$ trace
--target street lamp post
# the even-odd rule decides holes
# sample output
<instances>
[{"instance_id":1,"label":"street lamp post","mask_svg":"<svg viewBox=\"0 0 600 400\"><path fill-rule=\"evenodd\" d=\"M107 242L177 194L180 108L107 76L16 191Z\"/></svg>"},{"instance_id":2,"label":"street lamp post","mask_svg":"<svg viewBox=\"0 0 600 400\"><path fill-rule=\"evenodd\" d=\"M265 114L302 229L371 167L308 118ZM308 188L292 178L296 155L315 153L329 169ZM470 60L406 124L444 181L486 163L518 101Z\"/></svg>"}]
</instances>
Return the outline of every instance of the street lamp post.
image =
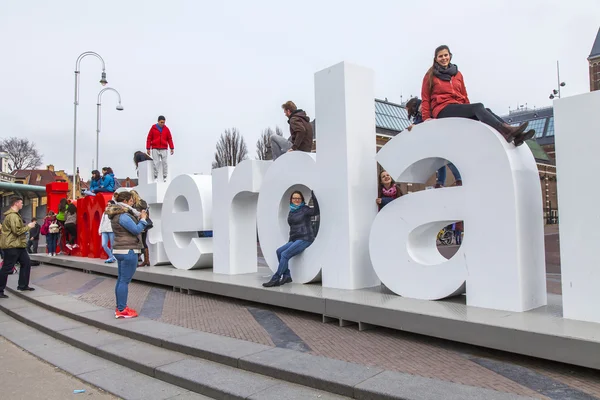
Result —
<instances>
[{"instance_id":1,"label":"street lamp post","mask_svg":"<svg viewBox=\"0 0 600 400\"><path fill-rule=\"evenodd\" d=\"M561 87L567 86L566 85L566 83L560 81L559 62L558 60L557 63L557 89L554 89L549 97L552 101L555 97L561 98Z\"/></svg>"},{"instance_id":2,"label":"street lamp post","mask_svg":"<svg viewBox=\"0 0 600 400\"><path fill-rule=\"evenodd\" d=\"M77 166L76 165L76 155L77 121L77 112L79 93L79 82L80 66L81 60L87 56L94 56L100 60L102 64L102 71L100 83L104 86L108 83L106 79L105 63L102 57L98 54L94 52L89 51L83 53L78 57L76 61L75 74L75 84L74 107L74 132L73 155L73 169L72 192L72 199L74 200L76 197L76 184L75 179Z\"/></svg>"},{"instance_id":3,"label":"street lamp post","mask_svg":"<svg viewBox=\"0 0 600 400\"><path fill-rule=\"evenodd\" d=\"M99 170L99 135L101 127L101 100L102 94L106 91L112 91L116 93L118 97L118 105L116 106L116 110L119 111L125 110L124 109L121 103L121 98L120 94L117 90L113 88L108 87L101 90L98 95L97 106L97 122L96 131L97 135L96 146L96 170Z\"/></svg>"}]
</instances>

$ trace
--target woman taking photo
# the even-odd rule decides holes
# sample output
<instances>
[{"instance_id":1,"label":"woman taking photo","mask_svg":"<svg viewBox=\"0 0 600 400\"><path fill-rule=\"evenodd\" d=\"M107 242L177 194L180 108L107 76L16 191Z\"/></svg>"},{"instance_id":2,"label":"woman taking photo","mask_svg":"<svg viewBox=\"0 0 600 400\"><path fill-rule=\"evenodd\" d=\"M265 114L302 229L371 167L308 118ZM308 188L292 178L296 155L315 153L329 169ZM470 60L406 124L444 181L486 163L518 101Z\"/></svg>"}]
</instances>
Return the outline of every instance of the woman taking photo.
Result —
<instances>
[{"instance_id":1,"label":"woman taking photo","mask_svg":"<svg viewBox=\"0 0 600 400\"><path fill-rule=\"evenodd\" d=\"M291 258L301 253L312 244L315 238L311 220L312 217L319 214L319 207L317 199L312 192L311 195L314 203L314 207L306 206L303 194L299 191L295 191L291 194L290 201L290 210L288 216L288 223L290 227L289 242L276 250L279 263L277 272L272 276L271 280L263 284L264 287L269 287L278 286L292 282L291 274L288 265Z\"/></svg>"},{"instance_id":2,"label":"woman taking photo","mask_svg":"<svg viewBox=\"0 0 600 400\"><path fill-rule=\"evenodd\" d=\"M137 312L127 306L128 292L128 286L136 270L138 255L143 247L140 236L146 225L146 210L139 213L133 208L134 201L131 193L126 191L116 194L116 200L117 204L109 205L105 211L111 222L114 235L114 247L112 252L118 263L118 276L115 289L117 307L115 311L115 318L134 318L138 316ZM139 218L135 215L139 214Z\"/></svg>"},{"instance_id":3,"label":"woman taking photo","mask_svg":"<svg viewBox=\"0 0 600 400\"><path fill-rule=\"evenodd\" d=\"M436 48L433 64L423 79L422 90L422 116L424 121L433 118L439 118L458 117L478 120L495 129L504 137L507 142L512 142L517 146L523 145L524 141L532 138L536 134L534 130L525 131L528 126L527 122L516 127L512 127L480 103L470 104L463 77L456 65L451 63L452 55L448 47L443 45Z\"/></svg>"},{"instance_id":4,"label":"woman taking photo","mask_svg":"<svg viewBox=\"0 0 600 400\"><path fill-rule=\"evenodd\" d=\"M387 171L383 170L380 174L378 193L378 197L376 201L380 210L386 205L395 199L402 196L403 194L400 189L400 185L395 182L391 177Z\"/></svg>"}]
</instances>

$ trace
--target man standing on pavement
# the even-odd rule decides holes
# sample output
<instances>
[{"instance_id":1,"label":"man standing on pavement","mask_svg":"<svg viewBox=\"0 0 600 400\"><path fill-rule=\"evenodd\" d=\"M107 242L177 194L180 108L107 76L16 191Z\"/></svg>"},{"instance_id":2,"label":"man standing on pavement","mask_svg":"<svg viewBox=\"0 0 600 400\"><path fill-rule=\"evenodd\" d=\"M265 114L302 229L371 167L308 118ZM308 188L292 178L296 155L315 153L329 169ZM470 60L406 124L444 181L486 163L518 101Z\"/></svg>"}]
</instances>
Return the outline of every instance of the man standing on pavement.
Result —
<instances>
[{"instance_id":1,"label":"man standing on pavement","mask_svg":"<svg viewBox=\"0 0 600 400\"><path fill-rule=\"evenodd\" d=\"M311 152L313 140L313 129L309 118L304 111L300 109L291 101L288 101L281 106L285 114L288 118L288 123L290 127L290 138L286 140L282 137L278 135L271 135L271 147L273 160L275 160L284 153L292 151L296 151Z\"/></svg>"},{"instance_id":2,"label":"man standing on pavement","mask_svg":"<svg viewBox=\"0 0 600 400\"><path fill-rule=\"evenodd\" d=\"M38 252L38 248L40 231L41 227L40 226L37 222L37 218L32 218L31 222L35 224L34 225L32 229L30 230L29 235L29 239L27 243L27 252L30 254L35 254Z\"/></svg>"},{"instance_id":3,"label":"man standing on pavement","mask_svg":"<svg viewBox=\"0 0 600 400\"><path fill-rule=\"evenodd\" d=\"M19 262L20 266L19 276L17 290L24 291L32 291L34 288L29 287L30 271L31 267L29 255L26 250L26 233L35 226L34 222L25 225L19 212L23 206L23 198L16 196L10 197L10 209L4 213L5 217L1 229L0 246L4 251L5 256L3 264L0 270L0 298L8 298L4 293L7 283L8 275L11 274L16 263Z\"/></svg>"},{"instance_id":4,"label":"man standing on pavement","mask_svg":"<svg viewBox=\"0 0 600 400\"><path fill-rule=\"evenodd\" d=\"M168 148L172 156L174 153L174 147L171 133L169 129L165 124L165 117L161 115L158 118L158 123L152 126L148 134L146 147L148 156L152 156L154 167L154 178L158 180L159 165L162 165L163 181L166 183L168 171L167 159L168 155Z\"/></svg>"}]
</instances>

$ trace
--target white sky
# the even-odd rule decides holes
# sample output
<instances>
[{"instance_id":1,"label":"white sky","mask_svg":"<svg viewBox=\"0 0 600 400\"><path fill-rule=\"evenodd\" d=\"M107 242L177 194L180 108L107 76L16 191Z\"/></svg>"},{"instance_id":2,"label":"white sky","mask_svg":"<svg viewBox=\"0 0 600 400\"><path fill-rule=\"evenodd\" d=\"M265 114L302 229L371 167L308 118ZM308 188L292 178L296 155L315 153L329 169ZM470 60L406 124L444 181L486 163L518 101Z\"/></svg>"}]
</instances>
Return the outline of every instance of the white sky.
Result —
<instances>
[{"instance_id":1,"label":"white sky","mask_svg":"<svg viewBox=\"0 0 600 400\"><path fill-rule=\"evenodd\" d=\"M0 137L17 136L32 139L44 155L44 164L54 164L57 169L72 171L74 66L77 56L86 50L98 52L106 62L109 85L121 92L125 112L116 112L116 94L107 91L103 96L100 165L111 165L119 178L135 177L132 152L144 149L147 132L159 114L165 115L174 137L176 152L169 165L173 173L209 172L217 138L226 128L237 127L246 139L251 157L255 158L255 143L262 129L279 125L287 135L287 123L279 105L291 99L314 119L313 73L344 60L375 69L377 97L400 103L400 96L420 95L420 85L438 44L448 44L465 79L472 102L482 102L502 116L518 104L541 107L551 105L548 95L556 85L556 59L561 61L561 79L567 82L563 97L589 91L587 59L600 24L600 0L409 1L392 0L354 1L205 1L107 0L100 2L78 1L3 0L0 15L0 41L4 56L0 66L0 118L3 128ZM78 165L87 179L95 153L96 98L100 88L100 62L91 56L82 61L78 134Z\"/></svg>"}]
</instances>

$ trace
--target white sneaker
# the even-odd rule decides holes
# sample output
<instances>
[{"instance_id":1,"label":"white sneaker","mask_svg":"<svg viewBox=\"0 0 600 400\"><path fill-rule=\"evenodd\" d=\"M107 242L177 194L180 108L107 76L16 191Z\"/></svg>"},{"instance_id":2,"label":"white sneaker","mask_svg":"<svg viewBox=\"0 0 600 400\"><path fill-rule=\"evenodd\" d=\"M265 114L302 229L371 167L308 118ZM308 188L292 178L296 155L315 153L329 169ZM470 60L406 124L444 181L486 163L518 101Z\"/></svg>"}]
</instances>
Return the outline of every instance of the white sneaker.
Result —
<instances>
[{"instance_id":1,"label":"white sneaker","mask_svg":"<svg viewBox=\"0 0 600 400\"><path fill-rule=\"evenodd\" d=\"M66 244L66 247L70 250L74 249L73 248L73 246L69 244Z\"/></svg>"},{"instance_id":2,"label":"white sneaker","mask_svg":"<svg viewBox=\"0 0 600 400\"><path fill-rule=\"evenodd\" d=\"M74 248L78 248L79 247L78 244L74 244L73 247Z\"/></svg>"}]
</instances>

